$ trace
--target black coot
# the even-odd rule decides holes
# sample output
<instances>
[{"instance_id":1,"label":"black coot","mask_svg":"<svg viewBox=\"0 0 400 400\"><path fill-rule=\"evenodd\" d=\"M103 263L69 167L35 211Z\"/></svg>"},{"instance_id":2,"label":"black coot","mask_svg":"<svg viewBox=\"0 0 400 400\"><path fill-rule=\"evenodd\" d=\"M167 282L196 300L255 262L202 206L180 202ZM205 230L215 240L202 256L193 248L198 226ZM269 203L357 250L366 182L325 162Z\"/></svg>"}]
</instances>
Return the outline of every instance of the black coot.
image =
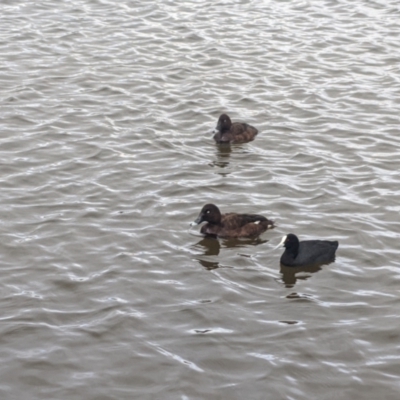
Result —
<instances>
[{"instance_id":1,"label":"black coot","mask_svg":"<svg viewBox=\"0 0 400 400\"><path fill-rule=\"evenodd\" d=\"M281 257L280 261L282 265L295 267L300 266L306 266L320 264L326 264L335 261L335 253L339 245L338 241L316 240L308 240L300 242L297 236L293 234L289 234L283 238L280 244L282 244L285 250Z\"/></svg>"}]
</instances>

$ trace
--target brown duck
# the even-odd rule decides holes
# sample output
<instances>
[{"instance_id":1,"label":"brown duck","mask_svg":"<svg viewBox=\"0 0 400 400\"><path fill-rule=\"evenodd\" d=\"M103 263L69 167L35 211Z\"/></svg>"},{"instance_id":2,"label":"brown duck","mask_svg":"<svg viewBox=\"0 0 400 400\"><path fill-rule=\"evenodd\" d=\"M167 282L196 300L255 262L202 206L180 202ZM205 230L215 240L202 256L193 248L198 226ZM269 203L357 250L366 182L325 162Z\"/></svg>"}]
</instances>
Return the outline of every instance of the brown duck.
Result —
<instances>
[{"instance_id":1,"label":"brown duck","mask_svg":"<svg viewBox=\"0 0 400 400\"><path fill-rule=\"evenodd\" d=\"M220 144L239 143L243 143L248 142L253 140L259 131L255 128L245 123L238 122L232 123L230 117L226 114L222 114L219 118L217 126L215 130L214 140Z\"/></svg>"},{"instance_id":2,"label":"brown duck","mask_svg":"<svg viewBox=\"0 0 400 400\"><path fill-rule=\"evenodd\" d=\"M207 236L231 238L248 237L256 237L267 230L274 227L274 221L269 220L263 216L254 214L240 214L232 213L222 214L217 206L213 204L206 204L202 209L198 217L190 226L197 225L203 222L208 222L201 229L200 233Z\"/></svg>"}]
</instances>

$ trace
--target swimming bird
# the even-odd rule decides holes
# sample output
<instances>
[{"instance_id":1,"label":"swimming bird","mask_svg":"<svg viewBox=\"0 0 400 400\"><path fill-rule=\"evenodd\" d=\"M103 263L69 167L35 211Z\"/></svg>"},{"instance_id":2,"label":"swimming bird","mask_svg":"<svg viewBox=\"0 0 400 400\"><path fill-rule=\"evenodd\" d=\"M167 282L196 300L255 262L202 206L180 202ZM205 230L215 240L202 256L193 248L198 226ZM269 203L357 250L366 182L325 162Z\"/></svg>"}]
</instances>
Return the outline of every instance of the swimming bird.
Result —
<instances>
[{"instance_id":1,"label":"swimming bird","mask_svg":"<svg viewBox=\"0 0 400 400\"><path fill-rule=\"evenodd\" d=\"M230 117L226 114L222 114L219 118L217 126L215 130L214 140L220 144L239 143L243 143L248 142L253 140L259 131L255 128L245 123L238 122L232 123Z\"/></svg>"},{"instance_id":2,"label":"swimming bird","mask_svg":"<svg viewBox=\"0 0 400 400\"><path fill-rule=\"evenodd\" d=\"M198 218L190 225L192 226L197 225L203 222L207 222L207 224L203 225L200 231L200 233L207 236L231 238L248 237L257 237L266 230L274 227L274 221L269 220L263 216L254 214L242 214L232 213L222 214L217 206L213 204L206 204L200 212Z\"/></svg>"},{"instance_id":3,"label":"swimming bird","mask_svg":"<svg viewBox=\"0 0 400 400\"><path fill-rule=\"evenodd\" d=\"M326 264L335 261L335 253L339 245L338 241L316 240L311 240L299 241L298 237L294 234L290 233L284 237L279 245L285 247L285 250L281 257L280 261L282 265L294 267L301 266L306 266L320 264Z\"/></svg>"}]
</instances>

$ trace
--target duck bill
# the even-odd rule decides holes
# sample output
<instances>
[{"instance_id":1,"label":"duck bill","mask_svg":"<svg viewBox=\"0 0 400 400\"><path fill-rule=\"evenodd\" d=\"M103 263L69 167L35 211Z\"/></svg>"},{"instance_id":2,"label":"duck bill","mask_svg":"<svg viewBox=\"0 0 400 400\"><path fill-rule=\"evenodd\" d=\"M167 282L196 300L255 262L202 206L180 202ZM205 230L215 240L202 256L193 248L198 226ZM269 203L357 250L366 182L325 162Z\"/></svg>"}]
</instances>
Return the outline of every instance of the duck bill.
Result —
<instances>
[{"instance_id":1,"label":"duck bill","mask_svg":"<svg viewBox=\"0 0 400 400\"><path fill-rule=\"evenodd\" d=\"M287 236L284 236L281 241L275 248L276 249L281 248L279 247L284 247L284 244L286 240Z\"/></svg>"},{"instance_id":2,"label":"duck bill","mask_svg":"<svg viewBox=\"0 0 400 400\"><path fill-rule=\"evenodd\" d=\"M194 226L199 225L202 221L203 223L203 214L200 214L197 219L190 224L190 226Z\"/></svg>"}]
</instances>

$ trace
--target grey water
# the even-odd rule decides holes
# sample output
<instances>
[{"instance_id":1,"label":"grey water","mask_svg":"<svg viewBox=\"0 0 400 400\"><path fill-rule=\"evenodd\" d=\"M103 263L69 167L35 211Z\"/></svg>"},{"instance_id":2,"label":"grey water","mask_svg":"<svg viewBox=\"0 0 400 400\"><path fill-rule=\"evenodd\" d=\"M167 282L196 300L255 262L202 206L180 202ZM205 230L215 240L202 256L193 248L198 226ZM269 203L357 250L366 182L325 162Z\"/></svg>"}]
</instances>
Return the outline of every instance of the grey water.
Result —
<instances>
[{"instance_id":1,"label":"grey water","mask_svg":"<svg viewBox=\"0 0 400 400\"><path fill-rule=\"evenodd\" d=\"M400 4L396 1L329 0L299 1L270 0L196 1L73 0L67 1L3 1L0 7L0 262L1 280L0 349L0 399L230 399L398 399L400 390L400 223ZM204 204L215 202L223 212L259 213L276 221L276 227L255 240L203 239L190 225ZM328 238L340 242L335 263L318 268L296 271L279 267L282 250L275 248L283 235L293 232L303 239ZM223 111L235 121L247 122L260 130L255 142L220 148L213 143L211 132Z\"/></svg>"}]
</instances>

